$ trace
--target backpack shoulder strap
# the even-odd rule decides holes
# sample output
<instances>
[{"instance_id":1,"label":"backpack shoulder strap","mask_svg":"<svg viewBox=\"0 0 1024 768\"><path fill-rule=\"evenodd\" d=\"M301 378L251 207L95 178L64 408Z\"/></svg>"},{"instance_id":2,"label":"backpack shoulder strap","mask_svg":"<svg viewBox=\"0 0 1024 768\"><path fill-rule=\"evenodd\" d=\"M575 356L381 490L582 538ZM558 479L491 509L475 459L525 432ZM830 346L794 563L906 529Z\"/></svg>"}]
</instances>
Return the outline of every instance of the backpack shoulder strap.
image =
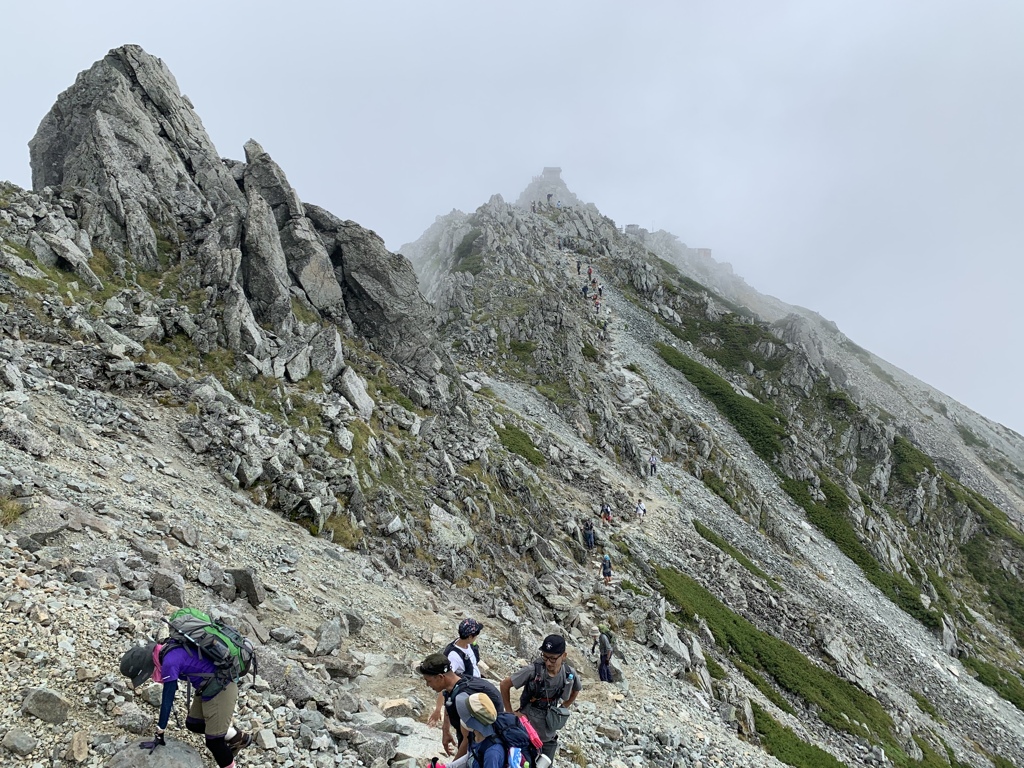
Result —
<instances>
[{"instance_id":1,"label":"backpack shoulder strap","mask_svg":"<svg viewBox=\"0 0 1024 768\"><path fill-rule=\"evenodd\" d=\"M467 673L471 673L471 668L467 654L453 641L444 648L444 655L447 657L453 651L461 658L464 666L464 671ZM474 651L478 654L479 653L475 648ZM480 657L477 654L477 659Z\"/></svg>"}]
</instances>

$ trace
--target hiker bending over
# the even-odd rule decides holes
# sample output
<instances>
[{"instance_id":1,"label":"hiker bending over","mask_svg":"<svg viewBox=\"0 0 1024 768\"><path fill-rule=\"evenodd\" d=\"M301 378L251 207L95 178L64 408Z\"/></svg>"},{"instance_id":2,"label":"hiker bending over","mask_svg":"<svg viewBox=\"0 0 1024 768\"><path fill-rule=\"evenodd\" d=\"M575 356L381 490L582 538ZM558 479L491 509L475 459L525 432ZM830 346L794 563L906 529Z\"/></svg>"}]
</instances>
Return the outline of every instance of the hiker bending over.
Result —
<instances>
[{"instance_id":1,"label":"hiker bending over","mask_svg":"<svg viewBox=\"0 0 1024 768\"><path fill-rule=\"evenodd\" d=\"M506 710L512 711L510 693L512 688L522 688L519 711L526 716L543 742L542 752L552 763L558 748L558 733L565 725L570 714L569 710L582 688L582 684L576 672L568 665L565 641L561 635L548 635L540 646L541 658L522 668L503 680L500 685L502 699Z\"/></svg>"},{"instance_id":2,"label":"hiker bending over","mask_svg":"<svg viewBox=\"0 0 1024 768\"><path fill-rule=\"evenodd\" d=\"M225 685L217 679L217 668L214 663L196 652L176 643L164 642L131 647L120 659L120 672L131 679L132 687L136 688L151 678L163 685L162 698L157 730L153 740L139 745L152 751L165 743L165 733L180 680L184 680L195 689L195 695L188 710L185 725L192 732L205 735L205 743L220 768L234 768L236 752L252 743L252 735L236 730L231 723L238 697L238 683L232 682Z\"/></svg>"},{"instance_id":3,"label":"hiker bending over","mask_svg":"<svg viewBox=\"0 0 1024 768\"><path fill-rule=\"evenodd\" d=\"M501 695L494 684L482 678L461 675L453 670L450 660L443 653L432 653L417 668L417 672L422 675L426 684L443 699L444 715L442 726L442 749L449 755L454 754L457 759L466 754L468 745L461 726L462 722L460 713L456 705L456 698L463 694L481 693L490 699L498 713L505 712ZM452 728L456 738L452 738Z\"/></svg>"}]
</instances>

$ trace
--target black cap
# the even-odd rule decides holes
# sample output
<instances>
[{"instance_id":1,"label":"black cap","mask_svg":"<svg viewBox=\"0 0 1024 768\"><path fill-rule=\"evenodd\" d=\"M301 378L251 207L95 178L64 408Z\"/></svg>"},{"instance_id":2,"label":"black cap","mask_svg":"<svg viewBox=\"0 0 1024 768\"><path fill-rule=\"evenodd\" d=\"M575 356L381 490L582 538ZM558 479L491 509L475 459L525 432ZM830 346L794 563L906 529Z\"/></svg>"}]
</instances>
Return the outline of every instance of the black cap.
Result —
<instances>
[{"instance_id":1,"label":"black cap","mask_svg":"<svg viewBox=\"0 0 1024 768\"><path fill-rule=\"evenodd\" d=\"M440 653L433 653L426 657L422 663L416 667L417 672L423 675L438 675L448 673L451 669L451 665L447 657Z\"/></svg>"},{"instance_id":2,"label":"black cap","mask_svg":"<svg viewBox=\"0 0 1024 768\"><path fill-rule=\"evenodd\" d=\"M560 635L549 635L544 640L539 649L544 653L561 654L565 652L566 646L564 638Z\"/></svg>"},{"instance_id":3,"label":"black cap","mask_svg":"<svg viewBox=\"0 0 1024 768\"><path fill-rule=\"evenodd\" d=\"M150 678L155 668L153 655L156 644L151 643L141 646L137 645L128 650L122 657L120 661L120 672L127 677L131 678L132 688L137 687Z\"/></svg>"}]
</instances>

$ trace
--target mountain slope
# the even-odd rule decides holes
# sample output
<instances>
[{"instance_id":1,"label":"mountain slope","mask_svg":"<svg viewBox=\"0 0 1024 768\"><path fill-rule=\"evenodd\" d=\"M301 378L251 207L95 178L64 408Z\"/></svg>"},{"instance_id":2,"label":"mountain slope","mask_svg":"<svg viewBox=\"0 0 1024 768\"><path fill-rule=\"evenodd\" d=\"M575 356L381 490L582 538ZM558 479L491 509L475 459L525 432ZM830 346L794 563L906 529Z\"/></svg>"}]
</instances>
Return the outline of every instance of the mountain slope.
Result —
<instances>
[{"instance_id":1,"label":"mountain slope","mask_svg":"<svg viewBox=\"0 0 1024 768\"><path fill-rule=\"evenodd\" d=\"M471 214L451 211L399 255L388 253L374 233L302 200L258 142L247 142L244 162L220 160L165 65L133 45L109 53L59 98L32 145L34 192L0 186L0 441L0 497L6 525L3 553L6 706L0 716L12 764L32 765L45 755L98 766L153 722L153 692L132 696L116 673L116 658L134 638L160 632L159 615L184 602L210 607L257 637L265 673L246 691L240 717L261 735L246 765L401 765L436 754L440 738L421 723L429 706L413 664L445 643L464 614L485 617L485 657L499 678L533 655L543 633L563 631L587 686L563 740L562 757L582 765L791 765L1003 766L1024 762L1020 590L1020 437L989 423L860 349L814 313L759 296L706 261L693 270L671 240L624 233L546 170L512 206L496 196ZM596 624L612 625L620 650L613 686L597 684L586 654ZM610 503L615 522L598 525L598 551L585 549L580 525ZM605 552L614 560L615 582L606 588L596 566ZM595 268L601 306L582 294L589 266ZM54 709L36 708L35 686L53 691ZM638 498L649 510L642 523L631 514ZM661 460L657 475L646 477L650 454Z\"/></svg>"}]
</instances>

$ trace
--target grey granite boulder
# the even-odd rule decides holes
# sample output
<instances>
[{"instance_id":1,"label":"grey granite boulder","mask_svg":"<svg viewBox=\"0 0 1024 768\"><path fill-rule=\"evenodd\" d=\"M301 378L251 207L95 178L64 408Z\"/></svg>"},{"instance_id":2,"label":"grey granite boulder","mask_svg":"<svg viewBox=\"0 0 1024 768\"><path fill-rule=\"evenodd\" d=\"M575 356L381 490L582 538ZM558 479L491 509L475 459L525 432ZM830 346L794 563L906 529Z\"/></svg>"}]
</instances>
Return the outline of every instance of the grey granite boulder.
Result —
<instances>
[{"instance_id":1,"label":"grey granite boulder","mask_svg":"<svg viewBox=\"0 0 1024 768\"><path fill-rule=\"evenodd\" d=\"M22 711L27 714L31 714L47 723L60 724L66 720L71 707L71 701L58 692L45 688L30 688L22 704Z\"/></svg>"},{"instance_id":2,"label":"grey granite boulder","mask_svg":"<svg viewBox=\"0 0 1024 768\"><path fill-rule=\"evenodd\" d=\"M244 206L243 197L187 98L181 95L175 79L162 61L133 44L114 49L75 80L42 121L29 146L34 188L52 187L80 188L89 194L79 195L79 219L95 245L111 253L120 253L127 245L131 258L143 269L159 268L157 236L175 238L179 228L194 228L211 219L215 211L227 205Z\"/></svg>"},{"instance_id":3,"label":"grey granite boulder","mask_svg":"<svg viewBox=\"0 0 1024 768\"><path fill-rule=\"evenodd\" d=\"M140 742L131 742L106 762L105 768L204 768L205 764L203 756L191 746L183 742L168 738L166 744L157 748L151 752L147 749L140 748Z\"/></svg>"}]
</instances>

